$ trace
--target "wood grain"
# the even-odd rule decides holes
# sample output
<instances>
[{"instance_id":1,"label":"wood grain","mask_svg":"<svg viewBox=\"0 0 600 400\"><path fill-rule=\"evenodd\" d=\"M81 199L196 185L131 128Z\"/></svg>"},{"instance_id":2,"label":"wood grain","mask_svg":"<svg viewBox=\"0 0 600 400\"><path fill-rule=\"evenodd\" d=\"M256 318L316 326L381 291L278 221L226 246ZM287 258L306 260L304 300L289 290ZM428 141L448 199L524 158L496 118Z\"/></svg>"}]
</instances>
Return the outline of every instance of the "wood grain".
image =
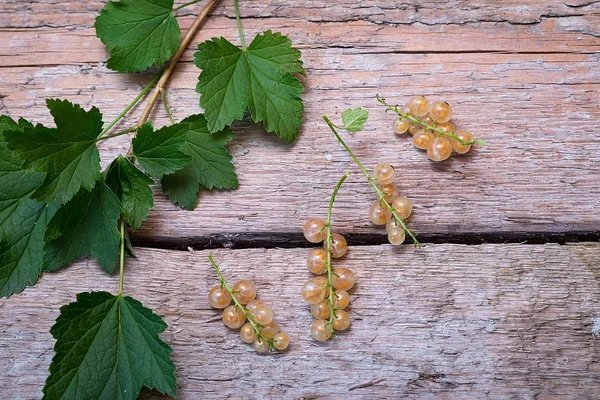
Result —
<instances>
[{"instance_id":1,"label":"wood grain","mask_svg":"<svg viewBox=\"0 0 600 400\"><path fill-rule=\"evenodd\" d=\"M267 356L257 355L220 321L219 312L207 306L206 291L218 282L208 262L206 251L186 252L137 249L138 259L127 261L125 292L162 315L170 327L161 337L173 346L181 399L220 399L379 398L594 399L600 389L600 270L598 266L600 243L571 245L432 245L418 251L410 246L380 246L352 247L345 258L335 263L354 270L358 282L351 292L351 328L326 344L314 343L307 334L313 316L299 294L301 284L311 276L303 265L308 249L284 250L280 249L218 250L212 253L230 282L247 277L257 282L259 298L271 304L281 328L290 334L292 341L287 353ZM84 260L62 272L44 275L38 285L0 303L0 370L4 371L0 386L4 398L38 398L52 357L53 341L48 333L61 305L73 301L77 292L93 290L116 291L119 278L105 275L94 262Z\"/></svg>"},{"instance_id":2,"label":"wood grain","mask_svg":"<svg viewBox=\"0 0 600 400\"><path fill-rule=\"evenodd\" d=\"M246 121L233 126L240 133L231 146L240 180L240 188L233 192L202 193L195 212L182 211L156 189L156 207L136 237L138 242L189 240L204 244L212 234L243 234L276 232L282 237L296 237L305 218L325 215L326 203L336 179L348 170L355 172L342 190L333 221L341 231L357 234L382 233L370 225L365 215L374 194L319 118L323 112L336 119L346 107L366 107L372 115L366 132L346 139L368 168L384 160L398 167L400 190L412 199L416 209L411 221L412 227L425 235L450 234L477 236L572 233L599 232L600 139L596 123L600 118L600 78L597 28L600 15L598 2L533 2L525 6L517 2L504 2L500 5L468 2L445 3L363 2L342 1L331 7L315 2L254 1L241 3L248 38L267 27L286 33L301 48L307 69L304 124L298 141L290 147ZM51 97L68 98L89 107L94 103L110 121L149 79L149 75L118 75L104 68L107 56L91 25L102 2L35 2L25 6L21 2L4 0L0 17L0 111L13 116L26 116L37 122L52 123L43 101ZM413 94L441 96L454 105L457 125L467 127L489 143L465 157L454 157L444 163L432 164L423 153L413 148L408 137L394 137L389 128L392 117L384 114L374 99L376 92L395 102L404 102ZM194 87L199 71L192 63L192 49L187 51L172 80L167 94L177 120L200 111ZM231 7L225 2L216 8L196 39L196 43L219 34L235 40L237 33ZM128 148L126 136L103 144L103 165ZM194 9L182 11L181 24L184 29L192 21ZM152 116L157 126L168 123L159 107ZM142 110L136 109L122 126L133 124Z\"/></svg>"}]
</instances>

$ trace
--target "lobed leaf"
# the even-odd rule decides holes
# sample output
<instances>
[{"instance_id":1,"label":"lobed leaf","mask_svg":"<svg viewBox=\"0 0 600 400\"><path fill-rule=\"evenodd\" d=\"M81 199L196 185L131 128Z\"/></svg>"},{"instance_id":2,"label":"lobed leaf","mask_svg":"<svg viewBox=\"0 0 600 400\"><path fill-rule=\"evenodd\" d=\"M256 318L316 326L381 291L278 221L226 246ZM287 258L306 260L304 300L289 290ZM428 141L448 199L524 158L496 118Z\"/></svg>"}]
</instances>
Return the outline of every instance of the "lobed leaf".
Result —
<instances>
[{"instance_id":1,"label":"lobed leaf","mask_svg":"<svg viewBox=\"0 0 600 400\"><path fill-rule=\"evenodd\" d=\"M367 110L359 108L353 110L351 109L346 109L342 114L342 120L344 125L344 129L351 133L355 133L364 130L364 125L368 119L369 114Z\"/></svg>"}]
</instances>

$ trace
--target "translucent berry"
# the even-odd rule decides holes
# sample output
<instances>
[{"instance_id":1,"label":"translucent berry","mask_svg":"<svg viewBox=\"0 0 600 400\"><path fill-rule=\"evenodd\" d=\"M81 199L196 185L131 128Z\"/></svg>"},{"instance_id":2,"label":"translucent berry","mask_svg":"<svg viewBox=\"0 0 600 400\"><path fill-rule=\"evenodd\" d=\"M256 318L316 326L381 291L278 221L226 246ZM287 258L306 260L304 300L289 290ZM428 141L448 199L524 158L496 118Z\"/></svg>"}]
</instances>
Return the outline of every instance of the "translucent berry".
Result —
<instances>
[{"instance_id":1,"label":"translucent berry","mask_svg":"<svg viewBox=\"0 0 600 400\"><path fill-rule=\"evenodd\" d=\"M410 121L408 119L399 117L393 121L392 126L393 131L397 134L401 134L406 133L410 125Z\"/></svg>"},{"instance_id":2,"label":"translucent berry","mask_svg":"<svg viewBox=\"0 0 600 400\"><path fill-rule=\"evenodd\" d=\"M463 144L454 138L451 139L451 144L454 151L459 154L464 154L468 152L471 148L471 144ZM473 135L469 131L465 130L459 130L455 132L455 136L456 136L465 142L469 142L473 141Z\"/></svg>"},{"instance_id":3,"label":"translucent berry","mask_svg":"<svg viewBox=\"0 0 600 400\"><path fill-rule=\"evenodd\" d=\"M447 122L443 123L438 123L436 127L446 133L453 133L456 129L454 125L450 122Z\"/></svg>"},{"instance_id":4,"label":"translucent berry","mask_svg":"<svg viewBox=\"0 0 600 400\"><path fill-rule=\"evenodd\" d=\"M269 351L269 345L267 341L262 338L257 338L254 342L253 347L256 352L261 353L265 353Z\"/></svg>"},{"instance_id":5,"label":"translucent berry","mask_svg":"<svg viewBox=\"0 0 600 400\"><path fill-rule=\"evenodd\" d=\"M232 288L233 294L240 304L241 302L242 306L247 304L255 298L256 294L256 287L253 281L246 280L241 280L236 282Z\"/></svg>"},{"instance_id":6,"label":"translucent berry","mask_svg":"<svg viewBox=\"0 0 600 400\"><path fill-rule=\"evenodd\" d=\"M404 229L400 228L391 228L388 232L388 240L390 244L394 245L398 245L402 244L405 240L405 234Z\"/></svg>"},{"instance_id":7,"label":"translucent berry","mask_svg":"<svg viewBox=\"0 0 600 400\"><path fill-rule=\"evenodd\" d=\"M410 108L408 104L405 104L400 107L398 107L398 111L403 114L410 114Z\"/></svg>"},{"instance_id":8,"label":"translucent berry","mask_svg":"<svg viewBox=\"0 0 600 400\"><path fill-rule=\"evenodd\" d=\"M393 183L388 183L390 184L381 185L383 184L378 185L379 190L380 190L384 193L384 197L385 201L391 204L396 197L398 197L398 190L397 186Z\"/></svg>"},{"instance_id":9,"label":"translucent berry","mask_svg":"<svg viewBox=\"0 0 600 400\"><path fill-rule=\"evenodd\" d=\"M351 289L354 285L355 281L355 277L352 271L346 268L338 268L333 271L332 284L335 289L342 290L347 290Z\"/></svg>"},{"instance_id":10,"label":"translucent berry","mask_svg":"<svg viewBox=\"0 0 600 400\"><path fill-rule=\"evenodd\" d=\"M330 317L330 313L331 309L328 301L326 300L321 301L321 302L314 304L311 305L311 312L313 316L317 319L327 319Z\"/></svg>"},{"instance_id":11,"label":"translucent berry","mask_svg":"<svg viewBox=\"0 0 600 400\"><path fill-rule=\"evenodd\" d=\"M374 170L374 178L381 184L388 184L394 181L395 175L395 170L390 164L386 163L378 163Z\"/></svg>"},{"instance_id":12,"label":"translucent berry","mask_svg":"<svg viewBox=\"0 0 600 400\"><path fill-rule=\"evenodd\" d=\"M376 225L385 225L389 221L392 216L392 214L388 207L380 201L376 201L371 205L369 212L369 218L372 223Z\"/></svg>"},{"instance_id":13,"label":"translucent berry","mask_svg":"<svg viewBox=\"0 0 600 400\"><path fill-rule=\"evenodd\" d=\"M311 218L305 224L303 230L304 235L307 240L312 243L318 243L324 240L326 236L325 221L321 219Z\"/></svg>"},{"instance_id":14,"label":"translucent berry","mask_svg":"<svg viewBox=\"0 0 600 400\"><path fill-rule=\"evenodd\" d=\"M288 334L280 332L280 333L276 334L274 338L273 339L273 343L274 347L278 350L284 350L288 347L290 339Z\"/></svg>"},{"instance_id":15,"label":"translucent berry","mask_svg":"<svg viewBox=\"0 0 600 400\"><path fill-rule=\"evenodd\" d=\"M279 333L279 329L278 325L275 321L271 321L271 322L259 328L260 333L266 338L269 339L273 339L276 334Z\"/></svg>"},{"instance_id":16,"label":"translucent berry","mask_svg":"<svg viewBox=\"0 0 600 400\"><path fill-rule=\"evenodd\" d=\"M341 235L336 233L331 235L331 240L330 247L331 257L336 258L340 258L346 254L348 248L346 239Z\"/></svg>"},{"instance_id":17,"label":"translucent berry","mask_svg":"<svg viewBox=\"0 0 600 400\"><path fill-rule=\"evenodd\" d=\"M253 317L255 322L262 325L265 325L269 323L273 320L273 312L270 306L266 305L261 305L263 306L256 307L254 312L253 313Z\"/></svg>"},{"instance_id":18,"label":"translucent berry","mask_svg":"<svg viewBox=\"0 0 600 400\"><path fill-rule=\"evenodd\" d=\"M316 304L323 300L326 294L327 278L323 276L317 276L319 277L312 278L305 282L301 289L301 294L305 301L311 304Z\"/></svg>"},{"instance_id":19,"label":"translucent berry","mask_svg":"<svg viewBox=\"0 0 600 400\"><path fill-rule=\"evenodd\" d=\"M421 122L422 121L426 124L430 126L432 126L434 123L434 121L432 117L428 114L427 115L421 118Z\"/></svg>"},{"instance_id":20,"label":"translucent berry","mask_svg":"<svg viewBox=\"0 0 600 400\"><path fill-rule=\"evenodd\" d=\"M334 314L333 327L336 330L344 330L348 328L350 324L350 318L347 312L343 310L336 310Z\"/></svg>"},{"instance_id":21,"label":"translucent berry","mask_svg":"<svg viewBox=\"0 0 600 400\"><path fill-rule=\"evenodd\" d=\"M318 248L316 249L312 249L307 257L307 266L310 272L317 274L321 274L325 271L326 267L327 254L325 250Z\"/></svg>"},{"instance_id":22,"label":"translucent berry","mask_svg":"<svg viewBox=\"0 0 600 400\"><path fill-rule=\"evenodd\" d=\"M324 341L328 340L331 336L331 327L327 325L327 321L322 319L318 319L312 323L310 331L311 335L315 340L320 341Z\"/></svg>"},{"instance_id":23,"label":"translucent berry","mask_svg":"<svg viewBox=\"0 0 600 400\"><path fill-rule=\"evenodd\" d=\"M334 292L333 299L333 304L334 308L339 309L344 309L349 305L350 301L350 296L347 291L343 290L337 290Z\"/></svg>"},{"instance_id":24,"label":"translucent berry","mask_svg":"<svg viewBox=\"0 0 600 400\"><path fill-rule=\"evenodd\" d=\"M443 161L450 157L452 151L452 147L450 141L444 137L440 136L431 143L427 151L427 155L431 160L436 162Z\"/></svg>"},{"instance_id":25,"label":"translucent berry","mask_svg":"<svg viewBox=\"0 0 600 400\"><path fill-rule=\"evenodd\" d=\"M245 323L242 327L240 331L240 336L242 340L246 343L252 343L257 339L257 335L256 332L250 323Z\"/></svg>"},{"instance_id":26,"label":"translucent berry","mask_svg":"<svg viewBox=\"0 0 600 400\"><path fill-rule=\"evenodd\" d=\"M231 305L224 309L222 316L223 321L227 327L233 329L237 329L243 326L246 320L246 318L242 310L235 305Z\"/></svg>"},{"instance_id":27,"label":"translucent berry","mask_svg":"<svg viewBox=\"0 0 600 400\"><path fill-rule=\"evenodd\" d=\"M429 111L429 102L425 97L421 96L416 96L411 98L408 105L410 110L411 115L415 116L419 116L419 117L427 115Z\"/></svg>"},{"instance_id":28,"label":"translucent berry","mask_svg":"<svg viewBox=\"0 0 600 400\"><path fill-rule=\"evenodd\" d=\"M255 300L257 299L250 301L246 306L251 315L254 315L255 310L259 307L266 305L266 304L259 300Z\"/></svg>"},{"instance_id":29,"label":"translucent berry","mask_svg":"<svg viewBox=\"0 0 600 400\"><path fill-rule=\"evenodd\" d=\"M392 204L396 214L401 219L407 219L411 215L413 206L410 200L406 197L397 197Z\"/></svg>"},{"instance_id":30,"label":"translucent berry","mask_svg":"<svg viewBox=\"0 0 600 400\"><path fill-rule=\"evenodd\" d=\"M436 101L431 104L430 108L429 113L432 118L439 123L443 123L449 121L452 117L452 109L450 105L446 102L442 101Z\"/></svg>"},{"instance_id":31,"label":"translucent berry","mask_svg":"<svg viewBox=\"0 0 600 400\"><path fill-rule=\"evenodd\" d=\"M414 146L420 149L424 150L428 149L428 148L431 143L436 138L432 131L422 129L414 134L413 138L413 142Z\"/></svg>"},{"instance_id":32,"label":"translucent berry","mask_svg":"<svg viewBox=\"0 0 600 400\"><path fill-rule=\"evenodd\" d=\"M397 228L402 228L401 224L394 218L392 218L386 225L386 232L389 232L390 229Z\"/></svg>"},{"instance_id":33,"label":"translucent berry","mask_svg":"<svg viewBox=\"0 0 600 400\"><path fill-rule=\"evenodd\" d=\"M408 132L412 135L414 135L419 129L423 129L423 127L421 124L417 123L411 123L409 127Z\"/></svg>"},{"instance_id":34,"label":"translucent berry","mask_svg":"<svg viewBox=\"0 0 600 400\"><path fill-rule=\"evenodd\" d=\"M209 304L213 307L218 309L222 309L226 307L230 304L232 300L231 296L227 290L220 287L220 286L216 286L211 288L208 294L208 298Z\"/></svg>"}]
</instances>

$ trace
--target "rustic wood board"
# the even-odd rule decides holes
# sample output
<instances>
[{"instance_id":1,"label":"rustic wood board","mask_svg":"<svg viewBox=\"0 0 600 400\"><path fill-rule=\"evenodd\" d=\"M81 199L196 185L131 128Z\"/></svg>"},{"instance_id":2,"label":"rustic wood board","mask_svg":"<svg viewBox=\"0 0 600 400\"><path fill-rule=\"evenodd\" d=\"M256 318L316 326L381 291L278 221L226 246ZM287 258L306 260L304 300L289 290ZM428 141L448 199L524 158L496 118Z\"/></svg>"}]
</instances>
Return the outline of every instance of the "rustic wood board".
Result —
<instances>
[{"instance_id":1,"label":"rustic wood board","mask_svg":"<svg viewBox=\"0 0 600 400\"><path fill-rule=\"evenodd\" d=\"M291 147L244 121L233 126L240 134L231 145L240 180L240 188L234 192L203 193L194 213L179 209L157 188L156 207L135 238L137 243L173 246L181 239L193 244L208 244L216 234L240 241L249 236L277 232L280 242L297 243L302 222L309 216L325 214L326 203L336 179L348 170L355 172L342 190L334 218L339 230L356 234L373 234L382 232L370 225L365 215L374 193L319 118L323 112L337 119L344 108L364 106L372 113L367 132L346 139L367 167L386 160L399 167L401 191L414 200L415 212L410 224L425 237L461 235L472 238L502 236L518 240L523 236L598 233L600 197L600 141L596 121L600 120L599 2L533 2L524 7L518 2L503 2L500 6L469 2L420 4L342 1L328 7L319 2L242 1L242 12L248 38L267 27L286 33L301 48L307 69L304 124L298 141ZM3 0L0 18L0 112L16 116L26 115L37 122L52 123L43 101L51 97L69 98L86 106L97 105L109 120L119 112L149 79L148 75L119 75L105 69L106 52L94 33L93 20L103 2L37 2L26 5L14 0ZM395 137L388 128L392 117L385 114L374 99L376 92L398 103L417 93L443 97L454 105L457 125L468 127L489 144L459 158L433 165L423 153L413 148L407 136ZM177 119L200 111L194 87L199 71L191 62L195 43L222 34L237 43L232 9L228 3L215 8L172 78L168 95ZM103 143L104 166L113 155L127 151L127 137ZM181 24L186 29L200 5L186 11ZM157 125L167 123L159 106L153 115ZM135 123L139 110L126 119L126 124Z\"/></svg>"},{"instance_id":2,"label":"rustic wood board","mask_svg":"<svg viewBox=\"0 0 600 400\"><path fill-rule=\"evenodd\" d=\"M191 252L137 249L138 259L128 260L125 291L164 317L169 327L161 337L173 346L179 385L179 399L249 398L253 399L346 398L380 398L593 399L600 390L600 243L571 245L431 245L419 250L407 245L394 248L388 245L355 247L338 264L354 270L358 284L350 291L352 327L332 341L320 345L309 338L310 311L299 295L300 286L311 275L303 266L308 249L260 249L212 251L227 280L247 278L257 282L259 298L271 304L281 328L291 335L291 346L284 355L259 356L220 321L219 312L208 307L206 291L218 282L204 251ZM55 344L48 332L62 305L73 301L76 293L91 290L116 291L119 277L106 275L94 262L84 260L62 272L44 275L38 285L0 303L0 368L3 372L0 387L4 398L39 398Z\"/></svg>"}]
</instances>

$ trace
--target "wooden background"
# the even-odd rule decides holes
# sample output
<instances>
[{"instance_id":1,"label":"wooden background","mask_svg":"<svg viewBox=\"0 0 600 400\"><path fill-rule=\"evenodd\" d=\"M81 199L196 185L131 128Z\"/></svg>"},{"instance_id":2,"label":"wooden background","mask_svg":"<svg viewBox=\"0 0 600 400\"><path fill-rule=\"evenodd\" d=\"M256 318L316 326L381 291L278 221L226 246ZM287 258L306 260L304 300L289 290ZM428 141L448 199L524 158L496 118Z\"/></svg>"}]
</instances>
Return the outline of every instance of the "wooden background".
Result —
<instances>
[{"instance_id":1,"label":"wooden background","mask_svg":"<svg viewBox=\"0 0 600 400\"><path fill-rule=\"evenodd\" d=\"M600 3L588 0L546 1L338 1L330 5L322 1L242 0L240 6L247 41L265 28L285 33L301 51L307 69L304 124L297 142L289 146L246 121L233 125L239 136L231 143L241 187L236 190L201 194L196 211L184 211L170 203L157 186L154 210L142 228L132 236L139 256L127 262L126 291L163 316L169 327L162 337L174 347L180 398L320 399L325 398L437 398L600 399L600 177ZM106 53L93 28L94 19L103 5L102 1L0 0L0 113L51 125L44 99L58 97L99 109L111 121L150 79L149 74L121 75L105 68ZM104 274L92 260L82 260L62 272L44 275L37 285L0 302L0 392L5 399L39 399L55 344L48 332L63 304L73 301L79 291L117 290L118 278ZM351 249L339 264L354 269L358 281L352 293L351 328L329 343L317 344L308 337L311 315L298 290L309 275L304 266L308 243L301 236L301 225L310 216L324 217L333 186L345 171L354 172L340 192L333 214L333 229L350 237ZM386 245L383 230L371 225L366 215L374 193L319 117L324 112L336 121L345 108L361 106L371 112L366 132L345 138L368 168L383 160L397 166L399 189L414 201L414 213L409 223L427 245L422 249ZM230 281L246 277L257 281L259 297L271 303L281 327L291 335L292 343L284 355L258 356L221 322L204 295L217 280L206 259L209 247ZM456 125L466 127L489 143L467 154L434 165L404 137L396 137L389 128L392 119L374 99L377 93L398 104L415 95L438 96L453 104ZM176 120L200 111L194 87L199 71L192 63L194 47L203 40L222 35L239 44L231 2L225 0L212 11L168 83L168 98ZM103 165L129 148L127 136L102 142ZM204 3L177 12L185 32ZM162 109L157 106L151 117L157 127L167 123ZM133 125L141 112L140 105L124 120L122 127ZM160 397L151 391L144 391L143 398Z\"/></svg>"}]
</instances>

